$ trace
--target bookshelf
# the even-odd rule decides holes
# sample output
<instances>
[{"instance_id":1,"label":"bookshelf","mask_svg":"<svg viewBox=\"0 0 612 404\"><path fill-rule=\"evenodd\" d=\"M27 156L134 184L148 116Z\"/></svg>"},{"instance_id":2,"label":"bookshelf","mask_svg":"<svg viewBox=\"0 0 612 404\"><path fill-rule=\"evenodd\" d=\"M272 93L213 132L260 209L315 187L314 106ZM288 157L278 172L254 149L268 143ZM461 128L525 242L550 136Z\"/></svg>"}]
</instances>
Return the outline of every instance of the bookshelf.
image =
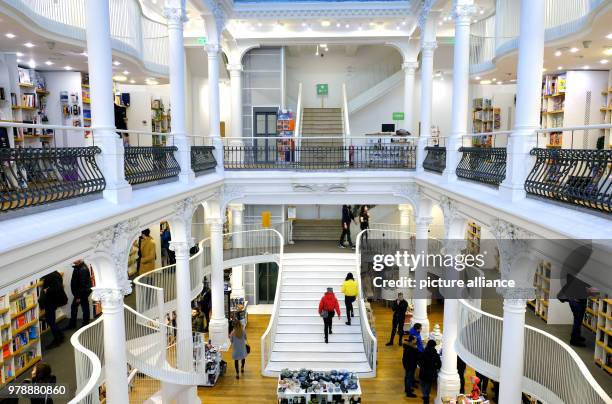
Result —
<instances>
[{"instance_id":1,"label":"bookshelf","mask_svg":"<svg viewBox=\"0 0 612 404\"><path fill-rule=\"evenodd\" d=\"M39 72L33 69L28 69L17 66L17 83L10 95L12 113L14 122L22 123L41 124L48 123L47 112L47 98L49 93L46 89L46 82L44 76ZM13 133L13 141L16 147L48 147L54 138L54 131L48 130L25 128L14 128Z\"/></svg>"},{"instance_id":2,"label":"bookshelf","mask_svg":"<svg viewBox=\"0 0 612 404\"><path fill-rule=\"evenodd\" d=\"M0 371L0 388L26 372L33 365L41 359L40 329L37 282L32 282L15 290L11 293L0 297L0 342L2 346L2 355Z\"/></svg>"},{"instance_id":3,"label":"bookshelf","mask_svg":"<svg viewBox=\"0 0 612 404\"><path fill-rule=\"evenodd\" d=\"M481 227L474 222L469 222L467 228L466 232L467 248L468 253L475 255L480 252L481 231Z\"/></svg>"},{"instance_id":4,"label":"bookshelf","mask_svg":"<svg viewBox=\"0 0 612 404\"><path fill-rule=\"evenodd\" d=\"M83 120L82 125L84 127L91 127L91 107L89 79L88 73L81 73L81 86L82 106L83 104L82 112L82 116ZM84 134L85 138L91 137L92 132L87 130Z\"/></svg>"},{"instance_id":5,"label":"bookshelf","mask_svg":"<svg viewBox=\"0 0 612 404\"><path fill-rule=\"evenodd\" d=\"M171 115L170 108L166 111L162 98L156 99L151 99L151 116L152 132L165 133L169 133L171 130ZM152 142L153 146L161 146L165 145L166 141L165 137L161 136L153 136Z\"/></svg>"},{"instance_id":6,"label":"bookshelf","mask_svg":"<svg viewBox=\"0 0 612 404\"><path fill-rule=\"evenodd\" d=\"M536 298L528 302L534 309L535 314L547 322L548 318L550 302L551 276L551 262L539 261L534 278L534 285Z\"/></svg>"},{"instance_id":7,"label":"bookshelf","mask_svg":"<svg viewBox=\"0 0 612 404\"><path fill-rule=\"evenodd\" d=\"M545 75L543 79L542 88L541 121L542 128L553 128L562 127L564 123L565 103L565 95L567 87L567 76L564 72L563 74ZM550 134L546 147L551 148L562 148L563 132L554 132Z\"/></svg>"},{"instance_id":8,"label":"bookshelf","mask_svg":"<svg viewBox=\"0 0 612 404\"><path fill-rule=\"evenodd\" d=\"M583 324L588 328L595 332L596 336L596 342L594 354L595 363L603 368L608 374L612 375L612 299L606 297L604 298L590 298L587 304L587 313L589 316L588 321L586 314Z\"/></svg>"},{"instance_id":9,"label":"bookshelf","mask_svg":"<svg viewBox=\"0 0 612 404\"><path fill-rule=\"evenodd\" d=\"M568 304L558 300L557 296L562 288L561 275L561 267L558 263L545 260L540 260L537 265L533 281L535 292L535 299L528 302L528 306L534 310L535 315L548 324L571 324L574 319Z\"/></svg>"},{"instance_id":10,"label":"bookshelf","mask_svg":"<svg viewBox=\"0 0 612 404\"><path fill-rule=\"evenodd\" d=\"M493 132L501 129L501 109L498 107L494 107L492 99L488 98L475 98L473 101L472 124L474 134L475 133L482 133ZM474 137L472 141L474 146L483 147L492 147L493 136L489 135L485 135L481 137Z\"/></svg>"}]
</instances>

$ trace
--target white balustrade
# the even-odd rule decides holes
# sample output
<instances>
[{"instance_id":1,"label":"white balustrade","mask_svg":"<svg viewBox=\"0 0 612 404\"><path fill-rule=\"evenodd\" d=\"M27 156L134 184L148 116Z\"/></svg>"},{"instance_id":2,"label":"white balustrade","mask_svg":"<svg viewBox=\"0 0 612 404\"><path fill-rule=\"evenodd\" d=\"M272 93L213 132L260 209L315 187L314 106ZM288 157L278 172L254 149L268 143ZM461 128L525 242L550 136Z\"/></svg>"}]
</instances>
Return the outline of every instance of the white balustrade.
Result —
<instances>
[{"instance_id":1,"label":"white balustrade","mask_svg":"<svg viewBox=\"0 0 612 404\"><path fill-rule=\"evenodd\" d=\"M69 401L69 404L99 404L99 392L98 388L103 380L103 363L104 359L103 350L103 316L99 316L96 320L80 329L72 335L70 341L74 348L75 356L75 366L77 389L77 393L73 399Z\"/></svg>"}]
</instances>

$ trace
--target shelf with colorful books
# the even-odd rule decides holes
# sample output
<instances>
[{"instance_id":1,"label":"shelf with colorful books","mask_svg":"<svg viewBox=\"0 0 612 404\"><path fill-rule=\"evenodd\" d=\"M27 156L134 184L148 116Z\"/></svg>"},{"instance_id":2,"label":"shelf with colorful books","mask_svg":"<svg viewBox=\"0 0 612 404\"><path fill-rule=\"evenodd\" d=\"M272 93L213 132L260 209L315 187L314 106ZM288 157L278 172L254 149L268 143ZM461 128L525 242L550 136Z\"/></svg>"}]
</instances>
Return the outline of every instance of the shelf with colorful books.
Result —
<instances>
[{"instance_id":1,"label":"shelf with colorful books","mask_svg":"<svg viewBox=\"0 0 612 404\"><path fill-rule=\"evenodd\" d=\"M587 307L592 313L589 318L587 323L585 324L587 315L585 313L585 321L583 325L587 326L588 324L593 326L595 334L595 342L594 357L595 363L599 365L612 376L612 300L605 297L602 298L590 298L587 303Z\"/></svg>"}]
</instances>

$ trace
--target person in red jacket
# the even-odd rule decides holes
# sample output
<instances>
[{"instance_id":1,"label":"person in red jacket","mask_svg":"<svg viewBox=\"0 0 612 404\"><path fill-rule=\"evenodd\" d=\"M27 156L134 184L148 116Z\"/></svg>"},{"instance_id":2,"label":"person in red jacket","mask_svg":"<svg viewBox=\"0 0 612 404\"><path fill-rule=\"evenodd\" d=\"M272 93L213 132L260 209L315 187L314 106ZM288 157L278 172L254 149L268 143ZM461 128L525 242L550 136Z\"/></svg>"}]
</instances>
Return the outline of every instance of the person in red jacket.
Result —
<instances>
[{"instance_id":1,"label":"person in red jacket","mask_svg":"<svg viewBox=\"0 0 612 404\"><path fill-rule=\"evenodd\" d=\"M320 301L318 310L319 314L323 319L324 323L324 327L325 343L328 343L328 335L332 333L332 321L335 311L340 319L341 315L338 301L333 292L333 288L328 287L326 292Z\"/></svg>"}]
</instances>

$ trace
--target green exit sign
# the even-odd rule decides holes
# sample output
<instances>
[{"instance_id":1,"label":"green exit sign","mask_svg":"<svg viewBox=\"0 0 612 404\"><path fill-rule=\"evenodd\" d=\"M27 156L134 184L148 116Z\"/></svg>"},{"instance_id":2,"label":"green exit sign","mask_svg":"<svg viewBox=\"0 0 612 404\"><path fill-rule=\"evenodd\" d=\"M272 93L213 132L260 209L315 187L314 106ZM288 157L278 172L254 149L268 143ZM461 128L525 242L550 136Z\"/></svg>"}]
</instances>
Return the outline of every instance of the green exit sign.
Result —
<instances>
[{"instance_id":1,"label":"green exit sign","mask_svg":"<svg viewBox=\"0 0 612 404\"><path fill-rule=\"evenodd\" d=\"M393 112L392 115L392 120L397 121L404 120L405 117L404 112Z\"/></svg>"},{"instance_id":2,"label":"green exit sign","mask_svg":"<svg viewBox=\"0 0 612 404\"><path fill-rule=\"evenodd\" d=\"M317 95L324 96L324 95L328 95L328 84L317 84L316 87Z\"/></svg>"},{"instance_id":3,"label":"green exit sign","mask_svg":"<svg viewBox=\"0 0 612 404\"><path fill-rule=\"evenodd\" d=\"M198 37L197 39L197 43L200 45L206 45L207 43L207 37Z\"/></svg>"}]
</instances>

